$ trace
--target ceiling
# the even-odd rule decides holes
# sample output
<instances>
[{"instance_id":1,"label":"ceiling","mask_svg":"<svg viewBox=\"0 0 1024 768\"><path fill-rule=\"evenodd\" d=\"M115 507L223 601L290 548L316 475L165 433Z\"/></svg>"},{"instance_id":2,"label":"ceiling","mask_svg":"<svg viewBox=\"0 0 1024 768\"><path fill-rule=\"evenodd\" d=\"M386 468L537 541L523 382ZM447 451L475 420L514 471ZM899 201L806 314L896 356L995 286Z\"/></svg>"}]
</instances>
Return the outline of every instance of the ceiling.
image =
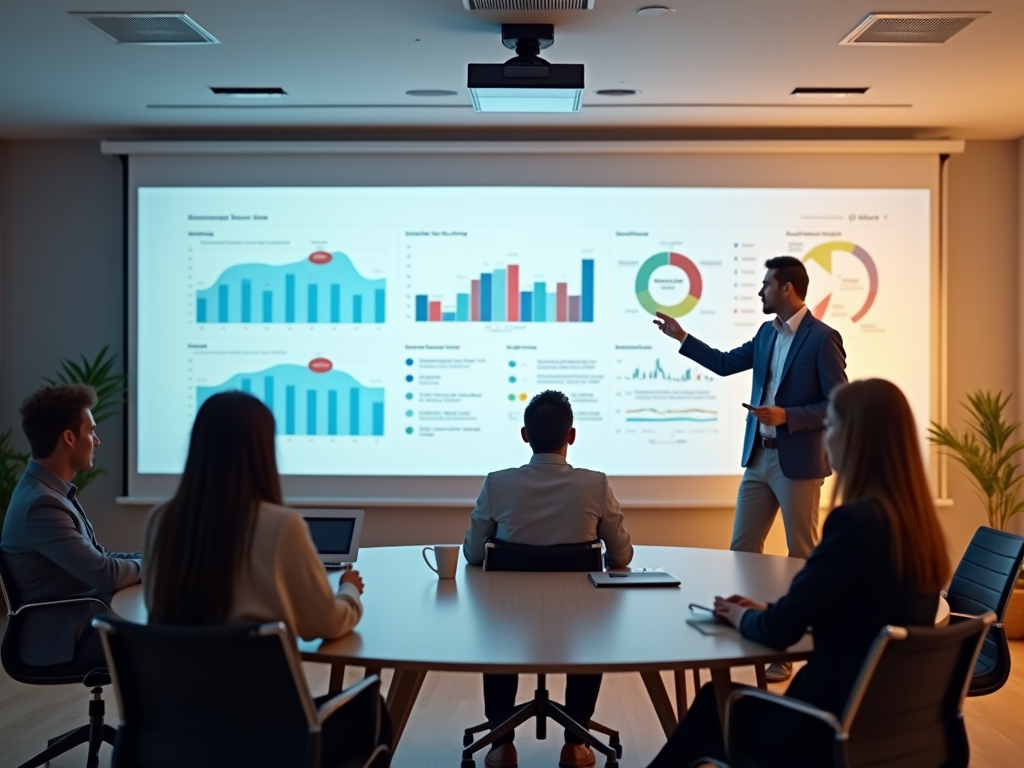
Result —
<instances>
[{"instance_id":1,"label":"ceiling","mask_svg":"<svg viewBox=\"0 0 1024 768\"><path fill-rule=\"evenodd\" d=\"M0 137L328 137L350 138L531 137L657 138L742 135L1015 138L1024 134L1024 4L1019 0L856 0L663 0L674 12L655 18L638 16L636 10L659 0L596 0L595 10L545 13L465 11L460 0L191 0L175 4L159 0L4 0L0 5ZM543 54L550 62L585 64L587 91L581 112L567 115L486 115L473 112L465 85L467 62L502 62L511 55L500 43L500 22L554 23L555 45ZM871 11L992 11L942 46L848 48L837 43ZM119 46L67 11L184 11L221 41L209 46ZM209 86L281 86L289 96L264 104L213 96ZM788 94L796 86L870 86L867 95L849 99L797 99ZM405 95L410 89L450 89L455 96L428 98ZM598 96L594 89L638 88L632 97Z\"/></svg>"}]
</instances>

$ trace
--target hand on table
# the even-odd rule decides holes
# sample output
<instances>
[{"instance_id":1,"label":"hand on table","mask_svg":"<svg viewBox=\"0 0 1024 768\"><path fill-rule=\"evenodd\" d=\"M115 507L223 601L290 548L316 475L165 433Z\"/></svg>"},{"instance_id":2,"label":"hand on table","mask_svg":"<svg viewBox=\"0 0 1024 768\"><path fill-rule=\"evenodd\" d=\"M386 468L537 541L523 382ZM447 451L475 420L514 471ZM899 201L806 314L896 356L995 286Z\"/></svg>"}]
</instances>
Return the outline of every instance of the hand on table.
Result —
<instances>
[{"instance_id":1,"label":"hand on table","mask_svg":"<svg viewBox=\"0 0 1024 768\"><path fill-rule=\"evenodd\" d=\"M751 412L759 422L767 426L779 426L787 423L787 417L785 409L777 406L761 406L751 409Z\"/></svg>"},{"instance_id":2,"label":"hand on table","mask_svg":"<svg viewBox=\"0 0 1024 768\"><path fill-rule=\"evenodd\" d=\"M675 319L661 312L656 313L658 319L653 320L654 324L666 335L680 342L686 338L687 334Z\"/></svg>"},{"instance_id":3,"label":"hand on table","mask_svg":"<svg viewBox=\"0 0 1024 768\"><path fill-rule=\"evenodd\" d=\"M716 596L714 604L715 616L738 628L743 615L748 609L764 610L767 606L752 599L737 595L733 595L727 598Z\"/></svg>"},{"instance_id":4,"label":"hand on table","mask_svg":"<svg viewBox=\"0 0 1024 768\"><path fill-rule=\"evenodd\" d=\"M353 569L344 572L341 577L339 586L346 583L353 584L361 595L364 591L364 583L359 572Z\"/></svg>"}]
</instances>

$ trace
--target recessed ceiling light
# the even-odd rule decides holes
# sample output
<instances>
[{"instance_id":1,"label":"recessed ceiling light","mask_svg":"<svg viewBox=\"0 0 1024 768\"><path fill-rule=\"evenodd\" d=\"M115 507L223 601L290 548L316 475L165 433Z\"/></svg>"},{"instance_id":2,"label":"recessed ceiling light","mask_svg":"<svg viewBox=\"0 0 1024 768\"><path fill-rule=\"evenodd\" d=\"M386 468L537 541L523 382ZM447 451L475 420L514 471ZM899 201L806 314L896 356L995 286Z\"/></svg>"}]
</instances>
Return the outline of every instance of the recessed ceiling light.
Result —
<instances>
[{"instance_id":1,"label":"recessed ceiling light","mask_svg":"<svg viewBox=\"0 0 1024 768\"><path fill-rule=\"evenodd\" d=\"M236 98L279 98L287 95L286 91L279 87L209 87L214 94Z\"/></svg>"},{"instance_id":2,"label":"recessed ceiling light","mask_svg":"<svg viewBox=\"0 0 1024 768\"><path fill-rule=\"evenodd\" d=\"M414 89L405 91L406 95L418 97L439 97L454 96L458 95L457 91L438 89Z\"/></svg>"},{"instance_id":3,"label":"recessed ceiling light","mask_svg":"<svg viewBox=\"0 0 1024 768\"><path fill-rule=\"evenodd\" d=\"M603 89L599 90L595 90L593 93L597 95L618 97L625 96L630 96L639 94L640 90L630 89Z\"/></svg>"},{"instance_id":4,"label":"recessed ceiling light","mask_svg":"<svg viewBox=\"0 0 1024 768\"><path fill-rule=\"evenodd\" d=\"M867 87L796 87L791 92L791 96L804 97L823 97L844 98L852 96L863 95L870 89Z\"/></svg>"},{"instance_id":5,"label":"recessed ceiling light","mask_svg":"<svg viewBox=\"0 0 1024 768\"><path fill-rule=\"evenodd\" d=\"M663 6L649 6L640 8L636 11L637 15L652 17L661 16L674 11L675 9Z\"/></svg>"}]
</instances>

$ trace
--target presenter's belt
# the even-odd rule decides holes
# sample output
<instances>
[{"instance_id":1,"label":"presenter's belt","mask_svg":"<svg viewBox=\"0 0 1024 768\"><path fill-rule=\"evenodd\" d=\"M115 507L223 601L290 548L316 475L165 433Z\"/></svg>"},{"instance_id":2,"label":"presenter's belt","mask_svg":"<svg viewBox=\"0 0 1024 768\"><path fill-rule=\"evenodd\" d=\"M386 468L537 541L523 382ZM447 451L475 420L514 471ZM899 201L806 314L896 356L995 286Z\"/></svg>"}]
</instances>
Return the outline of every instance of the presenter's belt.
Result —
<instances>
[{"instance_id":1,"label":"presenter's belt","mask_svg":"<svg viewBox=\"0 0 1024 768\"><path fill-rule=\"evenodd\" d=\"M762 448L769 449L777 449L778 442L776 438L772 438L759 434L757 435L758 443Z\"/></svg>"}]
</instances>

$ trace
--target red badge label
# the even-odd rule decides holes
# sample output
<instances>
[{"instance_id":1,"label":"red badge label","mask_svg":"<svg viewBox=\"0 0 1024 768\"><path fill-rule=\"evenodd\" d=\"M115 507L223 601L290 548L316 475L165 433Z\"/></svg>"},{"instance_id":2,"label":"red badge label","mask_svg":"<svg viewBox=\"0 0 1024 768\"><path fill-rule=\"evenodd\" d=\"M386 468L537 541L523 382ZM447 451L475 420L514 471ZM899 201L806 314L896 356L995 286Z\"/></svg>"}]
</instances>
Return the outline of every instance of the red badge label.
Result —
<instances>
[{"instance_id":1,"label":"red badge label","mask_svg":"<svg viewBox=\"0 0 1024 768\"><path fill-rule=\"evenodd\" d=\"M326 358L320 357L312 360L308 366L310 370L316 373L325 373L329 371L333 368L332 362Z\"/></svg>"},{"instance_id":2,"label":"red badge label","mask_svg":"<svg viewBox=\"0 0 1024 768\"><path fill-rule=\"evenodd\" d=\"M324 265L332 261L332 256L329 252L323 251L316 251L309 256L309 261L313 263L313 264Z\"/></svg>"}]
</instances>

